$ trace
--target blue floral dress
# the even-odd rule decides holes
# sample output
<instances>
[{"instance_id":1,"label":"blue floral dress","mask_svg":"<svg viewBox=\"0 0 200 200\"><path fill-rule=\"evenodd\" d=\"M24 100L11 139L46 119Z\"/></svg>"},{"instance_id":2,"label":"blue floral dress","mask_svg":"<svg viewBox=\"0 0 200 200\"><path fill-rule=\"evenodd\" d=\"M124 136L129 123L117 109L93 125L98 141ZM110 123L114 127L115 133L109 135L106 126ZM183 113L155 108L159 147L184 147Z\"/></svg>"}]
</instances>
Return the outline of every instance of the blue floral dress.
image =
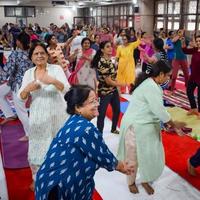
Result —
<instances>
[{"instance_id":1,"label":"blue floral dress","mask_svg":"<svg viewBox=\"0 0 200 200\"><path fill-rule=\"evenodd\" d=\"M72 115L65 124L60 130L57 135L54 139L47 154L44 162L37 173L36 182L35 188L36 200L44 200L48 199L49 194L52 189L57 188L57 199L59 200L63 199L68 200L91 200L94 187L94 182L93 178L95 174L95 171L101 167L105 168L109 171L115 170L116 166L118 162L116 158L110 151L104 141L102 135L96 127L89 121L83 117L79 115Z\"/></svg>"}]
</instances>

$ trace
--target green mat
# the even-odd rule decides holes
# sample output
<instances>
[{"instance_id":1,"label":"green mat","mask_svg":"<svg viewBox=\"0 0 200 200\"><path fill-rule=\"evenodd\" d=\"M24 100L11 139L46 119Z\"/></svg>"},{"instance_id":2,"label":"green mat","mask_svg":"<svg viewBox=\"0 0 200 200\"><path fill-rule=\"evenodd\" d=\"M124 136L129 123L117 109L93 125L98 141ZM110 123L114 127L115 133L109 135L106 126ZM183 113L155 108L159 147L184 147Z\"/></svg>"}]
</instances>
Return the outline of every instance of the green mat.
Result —
<instances>
[{"instance_id":1,"label":"green mat","mask_svg":"<svg viewBox=\"0 0 200 200\"><path fill-rule=\"evenodd\" d=\"M197 116L193 115L188 116L187 113L187 111L181 108L177 107L169 107L171 108L167 108L168 112L171 114L172 118L172 120L183 122L185 122L187 127L192 128L192 132L191 135L199 135L200 137L200 120Z\"/></svg>"}]
</instances>

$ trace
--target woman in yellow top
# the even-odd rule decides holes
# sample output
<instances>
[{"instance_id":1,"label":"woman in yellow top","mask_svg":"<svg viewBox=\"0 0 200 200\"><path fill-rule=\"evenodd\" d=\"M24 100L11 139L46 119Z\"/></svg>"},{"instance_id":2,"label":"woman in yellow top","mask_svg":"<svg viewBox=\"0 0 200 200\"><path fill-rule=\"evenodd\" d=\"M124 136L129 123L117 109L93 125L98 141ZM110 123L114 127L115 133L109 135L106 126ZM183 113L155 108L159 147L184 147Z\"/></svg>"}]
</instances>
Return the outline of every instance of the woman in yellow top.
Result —
<instances>
[{"instance_id":1,"label":"woman in yellow top","mask_svg":"<svg viewBox=\"0 0 200 200\"><path fill-rule=\"evenodd\" d=\"M117 51L116 57L118 60L119 61L118 66L117 77L117 81L129 85L135 81L135 64L133 54L134 49L138 47L140 43L140 40L138 39L134 42L128 42L130 41L130 37L129 35L125 35L122 37L123 45L118 46ZM120 88L122 89L121 92L123 93L125 88Z\"/></svg>"}]
</instances>

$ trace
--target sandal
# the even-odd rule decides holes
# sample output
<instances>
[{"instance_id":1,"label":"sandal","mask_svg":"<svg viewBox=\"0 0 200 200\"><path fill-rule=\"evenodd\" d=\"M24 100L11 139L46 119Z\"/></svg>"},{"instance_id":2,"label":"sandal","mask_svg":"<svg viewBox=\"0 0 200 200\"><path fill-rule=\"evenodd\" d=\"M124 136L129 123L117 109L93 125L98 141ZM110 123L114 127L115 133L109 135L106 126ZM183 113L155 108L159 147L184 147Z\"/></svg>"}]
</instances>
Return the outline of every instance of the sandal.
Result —
<instances>
[{"instance_id":1,"label":"sandal","mask_svg":"<svg viewBox=\"0 0 200 200\"><path fill-rule=\"evenodd\" d=\"M115 134L119 134L119 132L116 128L116 130L111 130L111 133Z\"/></svg>"}]
</instances>

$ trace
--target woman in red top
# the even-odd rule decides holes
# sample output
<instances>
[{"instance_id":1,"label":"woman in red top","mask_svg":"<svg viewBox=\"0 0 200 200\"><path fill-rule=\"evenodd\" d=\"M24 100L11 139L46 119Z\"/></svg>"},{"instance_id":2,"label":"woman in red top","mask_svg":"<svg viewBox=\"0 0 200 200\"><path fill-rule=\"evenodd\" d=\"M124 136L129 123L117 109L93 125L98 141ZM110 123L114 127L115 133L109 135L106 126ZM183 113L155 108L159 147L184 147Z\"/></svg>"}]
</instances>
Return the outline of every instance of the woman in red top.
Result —
<instances>
[{"instance_id":1,"label":"woman in red top","mask_svg":"<svg viewBox=\"0 0 200 200\"><path fill-rule=\"evenodd\" d=\"M200 64L199 66L200 60L200 35L199 35L195 37L196 47L190 48L186 48L186 46L184 43L182 46L183 52L186 54L190 54L192 55L191 64L191 72L187 88L187 94L190 104L191 108L188 113L189 115L194 114L199 116L200 118ZM197 96L198 108L195 99L194 92L197 87Z\"/></svg>"}]
</instances>

